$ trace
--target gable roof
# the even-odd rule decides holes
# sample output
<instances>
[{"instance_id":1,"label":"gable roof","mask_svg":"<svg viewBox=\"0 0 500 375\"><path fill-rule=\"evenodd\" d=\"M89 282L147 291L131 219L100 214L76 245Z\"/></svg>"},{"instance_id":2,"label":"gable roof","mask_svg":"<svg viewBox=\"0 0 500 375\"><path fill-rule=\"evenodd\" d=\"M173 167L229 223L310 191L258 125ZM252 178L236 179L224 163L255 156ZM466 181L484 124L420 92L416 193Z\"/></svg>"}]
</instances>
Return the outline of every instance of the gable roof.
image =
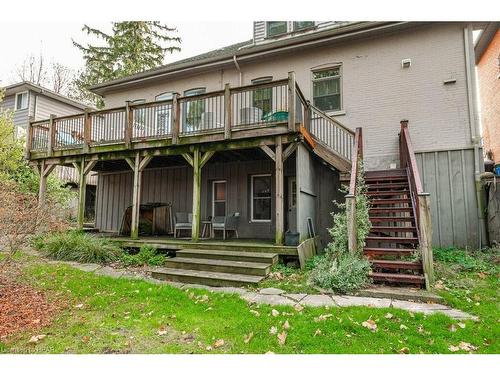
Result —
<instances>
[{"instance_id":1,"label":"gable roof","mask_svg":"<svg viewBox=\"0 0 500 375\"><path fill-rule=\"evenodd\" d=\"M234 65L234 60L240 61L244 59L248 60L257 56L268 55L306 46L320 45L341 38L355 37L369 33L381 33L400 28L406 28L418 25L425 22L378 22L364 21L343 23L320 31L299 35L292 37L256 44L251 40L238 43L202 54L165 65L156 68L91 86L89 90L97 94L102 95L110 91L142 83L162 77L201 72L217 67L221 68L225 66Z\"/></svg>"},{"instance_id":2,"label":"gable roof","mask_svg":"<svg viewBox=\"0 0 500 375\"><path fill-rule=\"evenodd\" d=\"M21 82L17 83L4 87L5 92L5 96L9 96L24 91L30 90L55 100L69 105L79 109L84 110L87 108L93 108L86 104L69 98L39 85L26 81Z\"/></svg>"}]
</instances>

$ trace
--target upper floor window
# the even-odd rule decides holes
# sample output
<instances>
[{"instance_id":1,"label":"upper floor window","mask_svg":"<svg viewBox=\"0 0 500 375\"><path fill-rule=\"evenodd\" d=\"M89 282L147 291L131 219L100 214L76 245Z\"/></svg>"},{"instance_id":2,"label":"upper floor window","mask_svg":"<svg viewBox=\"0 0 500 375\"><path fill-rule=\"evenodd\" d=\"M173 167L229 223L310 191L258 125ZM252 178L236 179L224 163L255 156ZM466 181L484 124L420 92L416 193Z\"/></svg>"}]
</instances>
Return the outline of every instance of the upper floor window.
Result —
<instances>
[{"instance_id":1,"label":"upper floor window","mask_svg":"<svg viewBox=\"0 0 500 375\"><path fill-rule=\"evenodd\" d=\"M171 100L173 97L173 92L165 92L160 94L156 96L155 97L155 101Z\"/></svg>"},{"instance_id":2,"label":"upper floor window","mask_svg":"<svg viewBox=\"0 0 500 375\"><path fill-rule=\"evenodd\" d=\"M25 92L21 92L16 94L15 99L15 110L22 110L28 108L28 93L26 90Z\"/></svg>"},{"instance_id":3,"label":"upper floor window","mask_svg":"<svg viewBox=\"0 0 500 375\"><path fill-rule=\"evenodd\" d=\"M186 102L183 106L183 117L184 115L183 127L185 132L194 131L198 127L201 121L202 115L205 111L205 99L200 99ZM194 96L203 94L207 91L205 87L201 87L199 88L195 88L184 91L184 96Z\"/></svg>"},{"instance_id":4,"label":"upper floor window","mask_svg":"<svg viewBox=\"0 0 500 375\"><path fill-rule=\"evenodd\" d=\"M253 107L258 108L262 111L262 115L266 115L271 112L273 106L272 103L273 98L272 87L265 87L263 88L259 88L253 91L252 99L253 101ZM257 78L252 80L252 84L259 84L271 82L273 78L271 75L266 77Z\"/></svg>"},{"instance_id":5,"label":"upper floor window","mask_svg":"<svg viewBox=\"0 0 500 375\"><path fill-rule=\"evenodd\" d=\"M294 21L293 26L293 30L296 31L302 30L314 27L315 23L314 21Z\"/></svg>"},{"instance_id":6,"label":"upper floor window","mask_svg":"<svg viewBox=\"0 0 500 375\"><path fill-rule=\"evenodd\" d=\"M341 65L321 70L312 71L313 100L313 104L320 109L324 111L338 111L342 109L341 90Z\"/></svg>"},{"instance_id":7,"label":"upper floor window","mask_svg":"<svg viewBox=\"0 0 500 375\"><path fill-rule=\"evenodd\" d=\"M288 31L288 25L287 21L271 21L267 22L267 37L271 37L287 33Z\"/></svg>"}]
</instances>

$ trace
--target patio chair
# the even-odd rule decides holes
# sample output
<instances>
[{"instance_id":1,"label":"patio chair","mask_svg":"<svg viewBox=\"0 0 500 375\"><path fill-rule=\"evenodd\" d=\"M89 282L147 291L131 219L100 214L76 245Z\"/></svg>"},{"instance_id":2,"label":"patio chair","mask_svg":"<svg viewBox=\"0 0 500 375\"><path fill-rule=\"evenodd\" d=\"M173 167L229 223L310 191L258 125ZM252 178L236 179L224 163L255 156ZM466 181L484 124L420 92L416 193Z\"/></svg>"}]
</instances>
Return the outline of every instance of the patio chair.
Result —
<instances>
[{"instance_id":1,"label":"patio chair","mask_svg":"<svg viewBox=\"0 0 500 375\"><path fill-rule=\"evenodd\" d=\"M228 216L215 216L212 220L212 237L215 237L215 231L223 231L223 240L226 240L226 231L234 231L236 238L239 238L238 231L238 227L240 216L238 212Z\"/></svg>"},{"instance_id":2,"label":"patio chair","mask_svg":"<svg viewBox=\"0 0 500 375\"><path fill-rule=\"evenodd\" d=\"M187 230L191 231L192 229L192 213L180 212L176 212L175 215L174 236L174 238L177 238L177 233L183 230Z\"/></svg>"},{"instance_id":3,"label":"patio chair","mask_svg":"<svg viewBox=\"0 0 500 375\"><path fill-rule=\"evenodd\" d=\"M240 109L240 124L244 125L245 124L252 124L261 122L263 116L263 112L260 108L254 107L245 107Z\"/></svg>"}]
</instances>

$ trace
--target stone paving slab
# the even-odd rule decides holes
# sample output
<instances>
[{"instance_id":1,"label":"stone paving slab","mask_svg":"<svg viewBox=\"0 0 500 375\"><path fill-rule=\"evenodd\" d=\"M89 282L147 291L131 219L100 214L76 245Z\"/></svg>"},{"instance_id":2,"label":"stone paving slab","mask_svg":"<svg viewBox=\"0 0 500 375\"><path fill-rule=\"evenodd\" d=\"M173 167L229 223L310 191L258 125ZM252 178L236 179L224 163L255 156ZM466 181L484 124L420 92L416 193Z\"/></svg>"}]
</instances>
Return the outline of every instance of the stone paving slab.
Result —
<instances>
[{"instance_id":1,"label":"stone paving slab","mask_svg":"<svg viewBox=\"0 0 500 375\"><path fill-rule=\"evenodd\" d=\"M261 294L268 295L280 295L285 293L286 292L282 290L277 288L262 288L264 289L260 289L259 293Z\"/></svg>"},{"instance_id":2,"label":"stone paving slab","mask_svg":"<svg viewBox=\"0 0 500 375\"><path fill-rule=\"evenodd\" d=\"M330 296L326 295L306 295L300 302L301 305L313 307L330 306L335 306L335 302L334 301Z\"/></svg>"},{"instance_id":3,"label":"stone paving slab","mask_svg":"<svg viewBox=\"0 0 500 375\"><path fill-rule=\"evenodd\" d=\"M244 294L240 297L251 303L261 304L276 305L293 305L297 302L280 295L269 295L251 292Z\"/></svg>"},{"instance_id":4,"label":"stone paving slab","mask_svg":"<svg viewBox=\"0 0 500 375\"><path fill-rule=\"evenodd\" d=\"M357 306L362 306L382 308L387 308L391 307L392 300L387 298L372 298L368 297L348 296L343 296L333 295L332 298L338 306L342 307Z\"/></svg>"},{"instance_id":5,"label":"stone paving slab","mask_svg":"<svg viewBox=\"0 0 500 375\"><path fill-rule=\"evenodd\" d=\"M299 302L307 296L307 294L303 293L287 293L282 295L285 297L297 301L295 302Z\"/></svg>"},{"instance_id":6,"label":"stone paving slab","mask_svg":"<svg viewBox=\"0 0 500 375\"><path fill-rule=\"evenodd\" d=\"M119 278L124 276L126 272L123 270L113 268L108 266L104 266L96 270L94 273L99 275L112 277L115 278Z\"/></svg>"},{"instance_id":7,"label":"stone paving slab","mask_svg":"<svg viewBox=\"0 0 500 375\"><path fill-rule=\"evenodd\" d=\"M87 272L93 272L101 268L101 265L95 264L80 264L76 263L78 264L72 265L72 266L80 270Z\"/></svg>"}]
</instances>

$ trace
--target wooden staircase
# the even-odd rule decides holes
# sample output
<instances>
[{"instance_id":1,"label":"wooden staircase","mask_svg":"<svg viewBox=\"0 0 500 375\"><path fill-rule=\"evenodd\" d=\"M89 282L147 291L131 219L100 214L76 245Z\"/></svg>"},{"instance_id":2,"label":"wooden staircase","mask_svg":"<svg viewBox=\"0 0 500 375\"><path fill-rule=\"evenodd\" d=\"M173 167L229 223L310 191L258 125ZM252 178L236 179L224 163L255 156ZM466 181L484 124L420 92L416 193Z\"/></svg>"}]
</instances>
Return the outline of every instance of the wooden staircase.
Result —
<instances>
[{"instance_id":1,"label":"wooden staircase","mask_svg":"<svg viewBox=\"0 0 500 375\"><path fill-rule=\"evenodd\" d=\"M212 286L244 286L257 284L267 277L273 264L278 261L278 254L240 251L214 250L196 250L181 250L176 252L176 257L167 259L164 267L154 269L150 272L153 278L192 284L200 284Z\"/></svg>"},{"instance_id":2,"label":"wooden staircase","mask_svg":"<svg viewBox=\"0 0 500 375\"><path fill-rule=\"evenodd\" d=\"M365 178L367 192L371 205L369 215L372 226L371 231L365 242L364 254L370 259L373 271L371 275L373 281L405 284L424 285L425 281L421 260L415 260L415 253L419 244L414 208L410 196L410 187L406 169L394 169L392 170L375 171L365 172Z\"/></svg>"}]
</instances>

